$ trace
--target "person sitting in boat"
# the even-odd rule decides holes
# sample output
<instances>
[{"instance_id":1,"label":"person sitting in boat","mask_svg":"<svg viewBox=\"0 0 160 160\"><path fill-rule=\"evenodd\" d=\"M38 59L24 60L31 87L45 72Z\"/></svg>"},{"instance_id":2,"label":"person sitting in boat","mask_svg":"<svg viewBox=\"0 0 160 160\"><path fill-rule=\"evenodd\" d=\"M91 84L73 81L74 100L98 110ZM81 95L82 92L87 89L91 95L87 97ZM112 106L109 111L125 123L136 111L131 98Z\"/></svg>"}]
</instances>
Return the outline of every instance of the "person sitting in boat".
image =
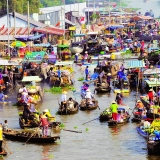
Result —
<instances>
[{"instance_id":1,"label":"person sitting in boat","mask_svg":"<svg viewBox=\"0 0 160 160\"><path fill-rule=\"evenodd\" d=\"M85 82L83 82L83 86L82 89L86 91L89 87L89 85Z\"/></svg>"},{"instance_id":2,"label":"person sitting in boat","mask_svg":"<svg viewBox=\"0 0 160 160\"><path fill-rule=\"evenodd\" d=\"M93 103L92 99L87 99L86 103L86 107L87 105L88 107L93 105Z\"/></svg>"},{"instance_id":3,"label":"person sitting in boat","mask_svg":"<svg viewBox=\"0 0 160 160\"><path fill-rule=\"evenodd\" d=\"M74 102L72 98L70 97L67 102L68 106L66 107L69 109L73 109L74 107Z\"/></svg>"},{"instance_id":4,"label":"person sitting in boat","mask_svg":"<svg viewBox=\"0 0 160 160\"><path fill-rule=\"evenodd\" d=\"M118 111L117 118L118 123L119 122L123 122L123 118L121 112L122 111Z\"/></svg>"},{"instance_id":5,"label":"person sitting in boat","mask_svg":"<svg viewBox=\"0 0 160 160\"><path fill-rule=\"evenodd\" d=\"M144 109L144 106L142 102L139 100L138 99L136 106L138 108L138 112L141 112L141 114Z\"/></svg>"},{"instance_id":6,"label":"person sitting in boat","mask_svg":"<svg viewBox=\"0 0 160 160\"><path fill-rule=\"evenodd\" d=\"M88 89L86 90L86 94L85 98L87 99L91 99L91 101L94 97L91 92L90 89Z\"/></svg>"},{"instance_id":7,"label":"person sitting in boat","mask_svg":"<svg viewBox=\"0 0 160 160\"><path fill-rule=\"evenodd\" d=\"M0 92L0 101L3 102L4 102L5 98L5 94L4 96L3 92Z\"/></svg>"},{"instance_id":8,"label":"person sitting in boat","mask_svg":"<svg viewBox=\"0 0 160 160\"><path fill-rule=\"evenodd\" d=\"M46 110L43 110L43 115L45 115L50 123L51 121L54 122L56 121L56 118L55 117L51 115L50 111L48 109L44 109Z\"/></svg>"},{"instance_id":9,"label":"person sitting in boat","mask_svg":"<svg viewBox=\"0 0 160 160\"><path fill-rule=\"evenodd\" d=\"M110 107L112 114L112 119L116 121L117 119L118 106L116 102L114 101L112 101L112 105L111 103Z\"/></svg>"},{"instance_id":10,"label":"person sitting in boat","mask_svg":"<svg viewBox=\"0 0 160 160\"><path fill-rule=\"evenodd\" d=\"M26 92L28 95L28 93L27 89L25 85L23 85L23 92Z\"/></svg>"},{"instance_id":11,"label":"person sitting in boat","mask_svg":"<svg viewBox=\"0 0 160 160\"><path fill-rule=\"evenodd\" d=\"M43 137L47 137L48 133L48 128L49 124L47 118L44 114L41 114L40 117L40 124L42 127L42 135Z\"/></svg>"},{"instance_id":12,"label":"person sitting in boat","mask_svg":"<svg viewBox=\"0 0 160 160\"><path fill-rule=\"evenodd\" d=\"M28 102L28 93L24 92L23 92L21 96L21 98L20 102L25 103L27 104Z\"/></svg>"}]
</instances>

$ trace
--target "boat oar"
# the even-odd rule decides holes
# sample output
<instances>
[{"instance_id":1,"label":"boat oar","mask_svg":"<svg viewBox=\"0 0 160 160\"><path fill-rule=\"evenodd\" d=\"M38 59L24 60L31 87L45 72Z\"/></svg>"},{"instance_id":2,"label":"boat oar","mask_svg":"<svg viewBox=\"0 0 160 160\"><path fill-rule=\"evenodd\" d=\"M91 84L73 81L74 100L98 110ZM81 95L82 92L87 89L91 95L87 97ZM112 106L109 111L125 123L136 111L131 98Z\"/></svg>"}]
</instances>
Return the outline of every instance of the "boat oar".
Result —
<instances>
[{"instance_id":1,"label":"boat oar","mask_svg":"<svg viewBox=\"0 0 160 160\"><path fill-rule=\"evenodd\" d=\"M39 126L36 131L31 135L25 143L25 144L22 145L26 145L29 140L39 131L38 128L39 130Z\"/></svg>"},{"instance_id":2,"label":"boat oar","mask_svg":"<svg viewBox=\"0 0 160 160\"><path fill-rule=\"evenodd\" d=\"M12 153L9 148L6 141L4 140L3 139L4 144L8 150L11 155Z\"/></svg>"},{"instance_id":3,"label":"boat oar","mask_svg":"<svg viewBox=\"0 0 160 160\"><path fill-rule=\"evenodd\" d=\"M93 121L99 119L99 118L99 117L92 120L86 122L81 125L83 125Z\"/></svg>"},{"instance_id":4,"label":"boat oar","mask_svg":"<svg viewBox=\"0 0 160 160\"><path fill-rule=\"evenodd\" d=\"M63 129L61 130L72 132L78 133L82 133L82 131L77 131L65 129Z\"/></svg>"}]
</instances>

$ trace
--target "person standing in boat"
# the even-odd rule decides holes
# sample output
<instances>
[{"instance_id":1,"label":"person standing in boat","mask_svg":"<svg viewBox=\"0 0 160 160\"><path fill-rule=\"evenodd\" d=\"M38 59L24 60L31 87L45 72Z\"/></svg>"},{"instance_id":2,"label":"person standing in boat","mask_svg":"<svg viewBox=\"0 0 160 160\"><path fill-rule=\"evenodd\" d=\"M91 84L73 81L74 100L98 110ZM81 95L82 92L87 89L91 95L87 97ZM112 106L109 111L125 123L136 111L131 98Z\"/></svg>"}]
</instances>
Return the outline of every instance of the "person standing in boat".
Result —
<instances>
[{"instance_id":1,"label":"person standing in boat","mask_svg":"<svg viewBox=\"0 0 160 160\"><path fill-rule=\"evenodd\" d=\"M3 126L2 124L3 131L8 131L8 122L9 121L5 120Z\"/></svg>"},{"instance_id":2,"label":"person standing in boat","mask_svg":"<svg viewBox=\"0 0 160 160\"><path fill-rule=\"evenodd\" d=\"M25 120L25 124L27 124L29 119L33 119L31 115L32 111L31 113L29 106L30 108L29 104L25 104L27 105L24 105L23 118Z\"/></svg>"},{"instance_id":3,"label":"person standing in boat","mask_svg":"<svg viewBox=\"0 0 160 160\"><path fill-rule=\"evenodd\" d=\"M66 106L67 98L67 92L65 91L63 91L61 97L61 109L64 107L66 110L67 104Z\"/></svg>"},{"instance_id":4,"label":"person standing in boat","mask_svg":"<svg viewBox=\"0 0 160 160\"><path fill-rule=\"evenodd\" d=\"M122 99L123 97L121 93L119 92L121 91L118 91L116 97L115 102L116 100L117 104L122 104Z\"/></svg>"},{"instance_id":5,"label":"person standing in boat","mask_svg":"<svg viewBox=\"0 0 160 160\"><path fill-rule=\"evenodd\" d=\"M47 137L48 133L48 128L49 124L46 116L41 114L40 117L40 124L42 127L42 135L43 137Z\"/></svg>"},{"instance_id":6,"label":"person standing in boat","mask_svg":"<svg viewBox=\"0 0 160 160\"><path fill-rule=\"evenodd\" d=\"M151 88L148 93L149 101L153 101L154 95L155 93L153 89Z\"/></svg>"},{"instance_id":7,"label":"person standing in boat","mask_svg":"<svg viewBox=\"0 0 160 160\"><path fill-rule=\"evenodd\" d=\"M86 66L85 73L86 77L85 80L88 80L89 73L89 69L88 68L90 67Z\"/></svg>"},{"instance_id":8,"label":"person standing in boat","mask_svg":"<svg viewBox=\"0 0 160 160\"><path fill-rule=\"evenodd\" d=\"M1 90L0 95L0 101L3 102L4 102L5 96Z\"/></svg>"},{"instance_id":9,"label":"person standing in boat","mask_svg":"<svg viewBox=\"0 0 160 160\"><path fill-rule=\"evenodd\" d=\"M112 114L112 119L116 121L117 121L117 119L118 107L117 103L114 101L112 101L112 105L111 103L110 107Z\"/></svg>"},{"instance_id":10,"label":"person standing in boat","mask_svg":"<svg viewBox=\"0 0 160 160\"><path fill-rule=\"evenodd\" d=\"M3 144L3 136L2 123L0 123L0 153L3 153L2 142Z\"/></svg>"}]
</instances>

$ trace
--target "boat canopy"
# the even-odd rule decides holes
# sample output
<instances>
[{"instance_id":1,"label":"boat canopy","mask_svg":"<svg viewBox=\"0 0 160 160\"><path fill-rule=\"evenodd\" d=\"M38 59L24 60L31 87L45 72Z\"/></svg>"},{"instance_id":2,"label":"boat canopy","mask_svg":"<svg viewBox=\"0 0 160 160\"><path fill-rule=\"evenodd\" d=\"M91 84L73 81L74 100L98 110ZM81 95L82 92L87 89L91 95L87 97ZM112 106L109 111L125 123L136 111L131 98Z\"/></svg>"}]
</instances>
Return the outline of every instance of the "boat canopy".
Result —
<instances>
[{"instance_id":1,"label":"boat canopy","mask_svg":"<svg viewBox=\"0 0 160 160\"><path fill-rule=\"evenodd\" d=\"M55 64L56 66L61 65L59 66L64 65L62 66L69 65L73 65L73 62L71 61L66 62L68 61L64 62L56 62Z\"/></svg>"},{"instance_id":2,"label":"boat canopy","mask_svg":"<svg viewBox=\"0 0 160 160\"><path fill-rule=\"evenodd\" d=\"M14 61L6 60L0 60L0 66L16 66L20 65L18 61Z\"/></svg>"},{"instance_id":3,"label":"boat canopy","mask_svg":"<svg viewBox=\"0 0 160 160\"><path fill-rule=\"evenodd\" d=\"M113 30L123 28L125 27L122 25L116 25L114 26L110 26L107 28L105 29L108 30Z\"/></svg>"},{"instance_id":4,"label":"boat canopy","mask_svg":"<svg viewBox=\"0 0 160 160\"><path fill-rule=\"evenodd\" d=\"M25 76L24 78L23 76L22 82L33 82L31 81L40 82L41 81L41 77L40 79L39 76Z\"/></svg>"},{"instance_id":5,"label":"boat canopy","mask_svg":"<svg viewBox=\"0 0 160 160\"><path fill-rule=\"evenodd\" d=\"M74 34L74 37L82 37L86 36L86 34Z\"/></svg>"},{"instance_id":6,"label":"boat canopy","mask_svg":"<svg viewBox=\"0 0 160 160\"><path fill-rule=\"evenodd\" d=\"M160 81L155 80L157 81L152 81L146 80L146 84L147 83L149 87L153 87L160 86Z\"/></svg>"}]
</instances>

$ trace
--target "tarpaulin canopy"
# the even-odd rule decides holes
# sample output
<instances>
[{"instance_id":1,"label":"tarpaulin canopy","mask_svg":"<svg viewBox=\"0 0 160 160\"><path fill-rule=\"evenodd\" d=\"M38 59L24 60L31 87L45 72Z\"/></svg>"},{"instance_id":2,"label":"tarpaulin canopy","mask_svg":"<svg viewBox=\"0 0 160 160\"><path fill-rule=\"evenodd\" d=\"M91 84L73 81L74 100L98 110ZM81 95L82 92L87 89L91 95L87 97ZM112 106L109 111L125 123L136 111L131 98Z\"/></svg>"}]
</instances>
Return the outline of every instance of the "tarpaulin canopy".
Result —
<instances>
[{"instance_id":1,"label":"tarpaulin canopy","mask_svg":"<svg viewBox=\"0 0 160 160\"><path fill-rule=\"evenodd\" d=\"M145 64L143 60L135 60L127 62L126 61L125 68L141 68L145 67Z\"/></svg>"},{"instance_id":2,"label":"tarpaulin canopy","mask_svg":"<svg viewBox=\"0 0 160 160\"><path fill-rule=\"evenodd\" d=\"M105 29L108 30L113 30L123 28L125 27L122 25L117 25L115 26L110 26L107 28Z\"/></svg>"},{"instance_id":3,"label":"tarpaulin canopy","mask_svg":"<svg viewBox=\"0 0 160 160\"><path fill-rule=\"evenodd\" d=\"M43 34L38 34L40 35L27 36L19 36L14 38L16 39L24 42L29 41L33 41L38 39L42 37L43 36L45 35Z\"/></svg>"}]
</instances>

